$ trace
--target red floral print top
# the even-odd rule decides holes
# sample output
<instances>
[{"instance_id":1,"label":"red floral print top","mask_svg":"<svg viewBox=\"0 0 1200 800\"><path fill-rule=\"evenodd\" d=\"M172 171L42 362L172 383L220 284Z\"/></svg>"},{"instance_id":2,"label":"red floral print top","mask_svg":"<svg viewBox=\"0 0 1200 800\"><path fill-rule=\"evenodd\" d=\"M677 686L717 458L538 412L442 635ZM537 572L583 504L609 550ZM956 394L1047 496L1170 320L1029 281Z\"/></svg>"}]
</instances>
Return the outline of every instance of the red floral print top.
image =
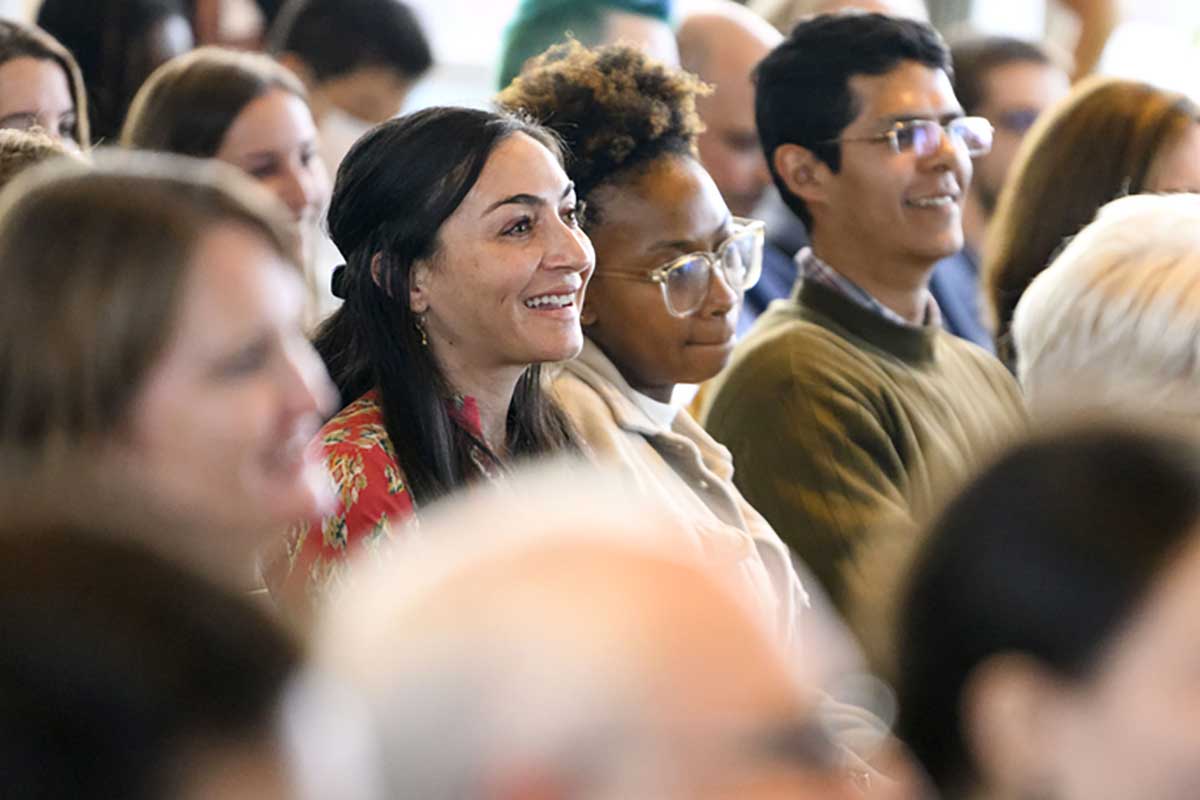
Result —
<instances>
[{"instance_id":1,"label":"red floral print top","mask_svg":"<svg viewBox=\"0 0 1200 800\"><path fill-rule=\"evenodd\" d=\"M415 505L385 426L377 391L373 389L346 407L323 426L313 442L334 485L337 505L331 514L299 523L286 533L287 565L267 576L268 588L279 603L293 609L309 609L329 590L345 580L350 557L363 549L372 550L392 538L393 533L415 514ZM448 402L452 419L475 438L483 441L478 407L472 397L457 397ZM500 465L482 448L476 447L470 457L485 478L497 478Z\"/></svg>"}]
</instances>

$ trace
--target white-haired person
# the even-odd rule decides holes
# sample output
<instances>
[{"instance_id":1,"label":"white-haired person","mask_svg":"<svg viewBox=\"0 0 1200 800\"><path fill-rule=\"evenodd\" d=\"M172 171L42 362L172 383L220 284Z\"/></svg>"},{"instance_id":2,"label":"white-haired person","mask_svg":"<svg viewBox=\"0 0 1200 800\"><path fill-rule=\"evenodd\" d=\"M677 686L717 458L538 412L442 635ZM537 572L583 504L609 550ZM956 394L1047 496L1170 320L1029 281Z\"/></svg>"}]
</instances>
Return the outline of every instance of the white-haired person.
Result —
<instances>
[{"instance_id":1,"label":"white-haired person","mask_svg":"<svg viewBox=\"0 0 1200 800\"><path fill-rule=\"evenodd\" d=\"M858 798L865 783L879 790L901 788L902 764L889 761L885 778L860 761L891 741L869 716L828 700L816 687L815 670L792 660L757 611L737 573L689 548L691 534L658 499L635 495L613 475L557 462L498 486L480 485L423 513L419 540L395 541L321 609L311 668L290 695L285 716L291 758L303 796L367 800L397 797L486 800L739 797L746 800Z\"/></svg>"},{"instance_id":2,"label":"white-haired person","mask_svg":"<svg viewBox=\"0 0 1200 800\"><path fill-rule=\"evenodd\" d=\"M1103 206L1095 220L1081 231L1027 289L1014 313L1013 334L1018 356L1018 374L1032 415L1037 419L1084 412L1115 412L1187 417L1200 414L1198 342L1200 338L1200 194L1130 195Z\"/></svg>"}]
</instances>

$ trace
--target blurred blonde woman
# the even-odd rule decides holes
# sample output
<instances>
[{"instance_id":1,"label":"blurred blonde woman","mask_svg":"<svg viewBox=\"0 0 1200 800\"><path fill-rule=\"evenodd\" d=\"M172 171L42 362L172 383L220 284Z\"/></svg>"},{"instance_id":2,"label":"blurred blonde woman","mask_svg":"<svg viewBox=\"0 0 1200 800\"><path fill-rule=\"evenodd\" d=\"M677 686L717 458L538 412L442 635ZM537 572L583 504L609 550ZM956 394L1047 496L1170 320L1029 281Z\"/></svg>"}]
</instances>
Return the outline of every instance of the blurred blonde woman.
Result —
<instances>
[{"instance_id":1,"label":"blurred blonde woman","mask_svg":"<svg viewBox=\"0 0 1200 800\"><path fill-rule=\"evenodd\" d=\"M137 160L105 158L94 169L65 159L29 170L0 195L0 423L0 497L8 516L26 515L133 531L152 547L230 584L252 586L255 556L265 542L296 518L323 509L328 489L304 447L334 403L333 387L301 328L304 293L291 227L274 199L229 167L185 159L141 156Z\"/></svg>"}]
</instances>

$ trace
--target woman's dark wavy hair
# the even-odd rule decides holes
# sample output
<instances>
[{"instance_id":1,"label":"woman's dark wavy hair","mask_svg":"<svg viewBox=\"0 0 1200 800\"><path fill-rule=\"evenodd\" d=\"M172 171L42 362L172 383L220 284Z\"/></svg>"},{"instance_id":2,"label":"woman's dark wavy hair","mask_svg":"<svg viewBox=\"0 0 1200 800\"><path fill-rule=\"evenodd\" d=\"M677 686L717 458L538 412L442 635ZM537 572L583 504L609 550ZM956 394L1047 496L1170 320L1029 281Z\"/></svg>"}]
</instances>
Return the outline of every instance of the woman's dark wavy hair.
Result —
<instances>
[{"instance_id":1,"label":"woman's dark wavy hair","mask_svg":"<svg viewBox=\"0 0 1200 800\"><path fill-rule=\"evenodd\" d=\"M477 470L470 458L471 445L484 446L451 420L446 402L454 392L429 349L423 345L408 298L412 266L436 255L442 244L438 231L472 189L494 149L509 136L522 132L544 145L562 162L558 140L543 128L514 115L454 107L434 107L378 125L353 146L339 167L328 216L329 233L348 263L335 276L335 293L345 298L344 305L320 326L314 343L346 403L376 387L379 391L384 423L411 492L418 501L430 501L463 485ZM517 457L572 450L576 443L568 421L544 391L540 366L531 365L518 382L508 413L508 452ZM372 259L379 256L378 277L372 277Z\"/></svg>"}]
</instances>

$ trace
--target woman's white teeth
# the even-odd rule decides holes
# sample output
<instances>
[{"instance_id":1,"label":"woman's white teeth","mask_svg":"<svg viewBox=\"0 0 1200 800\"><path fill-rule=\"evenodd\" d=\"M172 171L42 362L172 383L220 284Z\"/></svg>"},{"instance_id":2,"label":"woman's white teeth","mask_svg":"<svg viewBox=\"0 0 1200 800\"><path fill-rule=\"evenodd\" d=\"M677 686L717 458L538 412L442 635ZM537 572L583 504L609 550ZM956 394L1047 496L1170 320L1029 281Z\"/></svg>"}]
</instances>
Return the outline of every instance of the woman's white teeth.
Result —
<instances>
[{"instance_id":1,"label":"woman's white teeth","mask_svg":"<svg viewBox=\"0 0 1200 800\"><path fill-rule=\"evenodd\" d=\"M525 305L530 308L539 308L543 307L556 308L562 308L571 305L574 299L574 294L563 294L561 295L547 295L529 299L525 301Z\"/></svg>"},{"instance_id":2,"label":"woman's white teeth","mask_svg":"<svg viewBox=\"0 0 1200 800\"><path fill-rule=\"evenodd\" d=\"M950 195L939 195L941 196L914 199L909 202L916 207L928 208L939 207L950 205L954 202L954 197Z\"/></svg>"}]
</instances>

